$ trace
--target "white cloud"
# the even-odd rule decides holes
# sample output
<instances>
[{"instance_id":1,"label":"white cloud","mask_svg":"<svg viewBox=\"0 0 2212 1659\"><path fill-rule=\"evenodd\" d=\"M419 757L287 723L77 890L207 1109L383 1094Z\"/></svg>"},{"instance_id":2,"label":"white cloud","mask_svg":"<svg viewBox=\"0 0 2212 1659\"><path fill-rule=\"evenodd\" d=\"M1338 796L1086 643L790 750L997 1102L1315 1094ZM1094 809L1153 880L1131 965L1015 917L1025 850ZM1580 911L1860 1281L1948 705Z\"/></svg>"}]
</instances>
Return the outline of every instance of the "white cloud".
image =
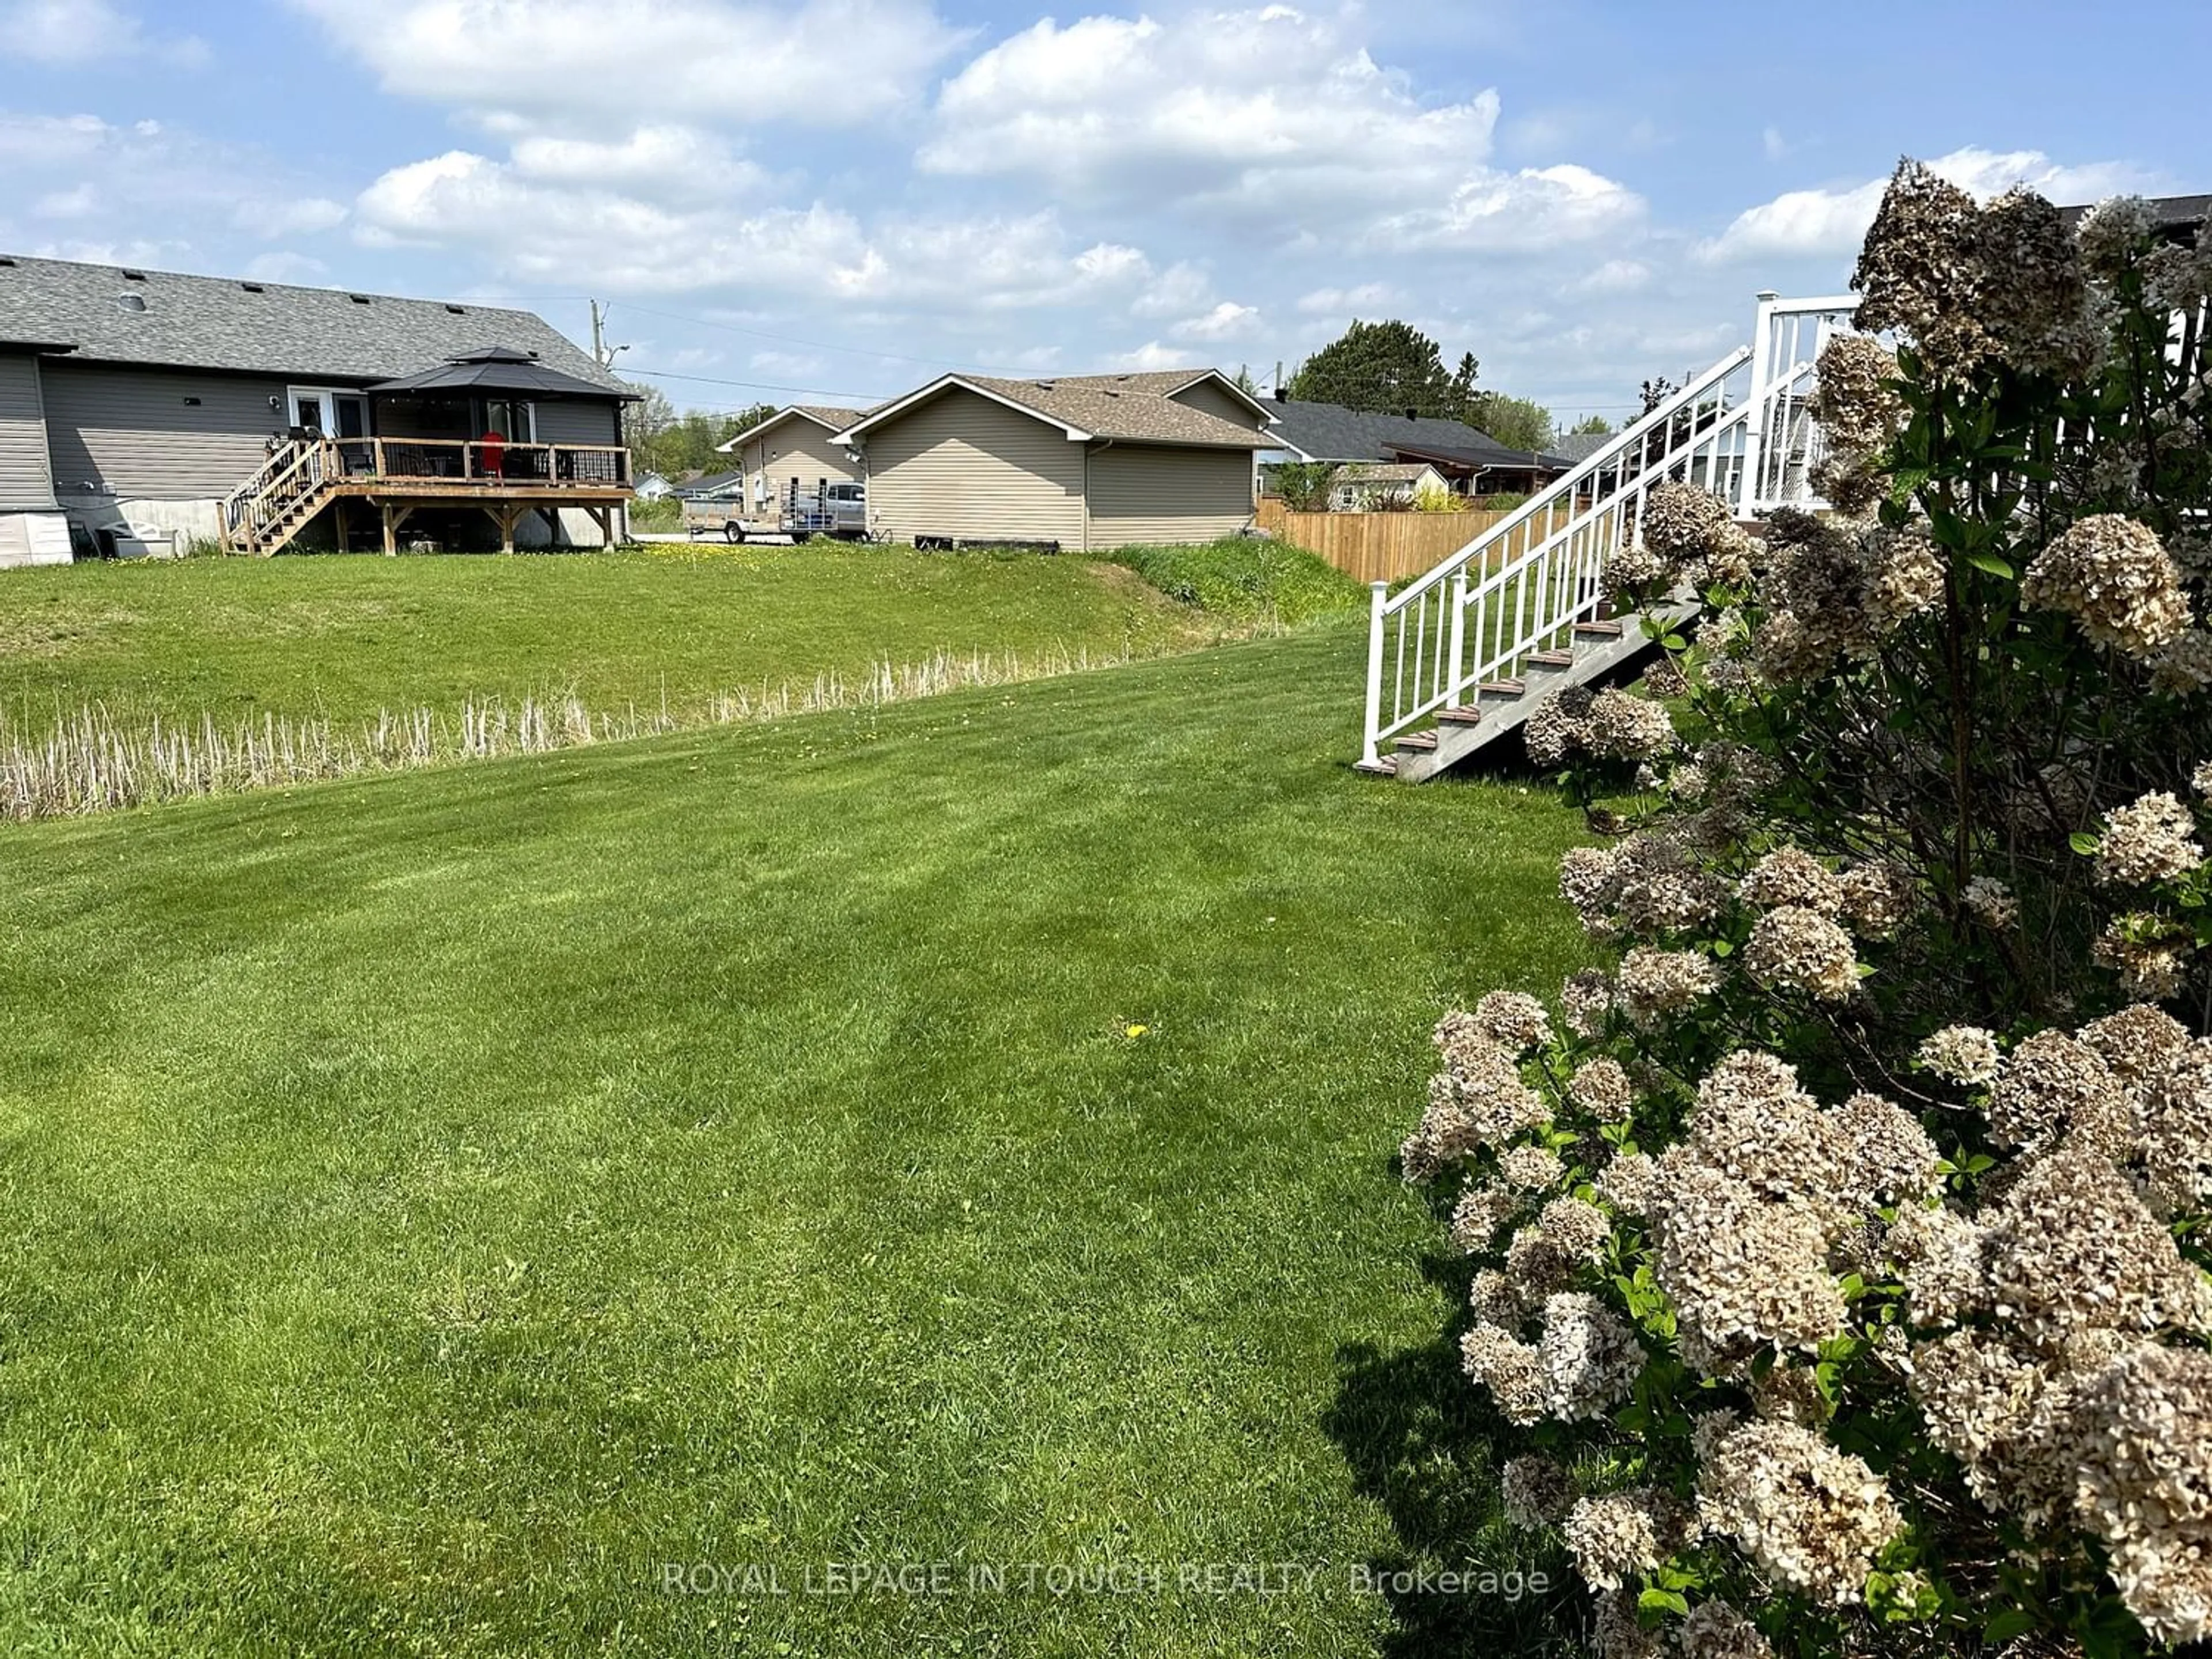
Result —
<instances>
[{"instance_id":1,"label":"white cloud","mask_svg":"<svg viewBox=\"0 0 2212 1659\"><path fill-rule=\"evenodd\" d=\"M1134 349L1113 356L1107 365L1109 369L1133 372L1154 372L1170 369L1203 366L1194 362L1192 352L1153 341Z\"/></svg>"},{"instance_id":2,"label":"white cloud","mask_svg":"<svg viewBox=\"0 0 2212 1659\"><path fill-rule=\"evenodd\" d=\"M1249 339L1258 332L1260 313L1258 307L1224 301L1202 315L1188 319L1174 325L1170 331L1176 339L1212 343Z\"/></svg>"},{"instance_id":3,"label":"white cloud","mask_svg":"<svg viewBox=\"0 0 2212 1659\"><path fill-rule=\"evenodd\" d=\"M31 210L35 216L45 218L81 218L91 216L100 205L97 191L87 182L64 191L49 192L40 197L32 204Z\"/></svg>"},{"instance_id":4,"label":"white cloud","mask_svg":"<svg viewBox=\"0 0 2212 1659\"><path fill-rule=\"evenodd\" d=\"M1888 181L1886 176L1848 187L1792 191L1739 215L1718 237L1698 245L1694 255L1707 263L1855 254L1875 216ZM1936 173L1984 198L2022 184L2063 204L2092 202L2114 193L2142 187L2149 181L2139 170L2125 163L2107 162L2068 167L2035 150L1998 152L1968 146L1928 162Z\"/></svg>"},{"instance_id":5,"label":"white cloud","mask_svg":"<svg viewBox=\"0 0 2212 1659\"><path fill-rule=\"evenodd\" d=\"M1064 27L1048 19L981 53L942 87L933 134L917 159L923 171L960 175L1030 175L1048 181L1063 198L1197 207L1246 219L1310 222L1342 205L1404 205L1439 196L1481 173L1498 113L1493 90L1441 106L1423 102L1405 75L1380 67L1346 31L1353 15L1328 19L1273 4L1263 9L1189 14L1167 21L1093 16Z\"/></svg>"},{"instance_id":6,"label":"white cloud","mask_svg":"<svg viewBox=\"0 0 2212 1659\"><path fill-rule=\"evenodd\" d=\"M1781 160L1789 154L1790 147L1778 126L1769 125L1762 130L1762 149L1768 161Z\"/></svg>"},{"instance_id":7,"label":"white cloud","mask_svg":"<svg viewBox=\"0 0 2212 1659\"><path fill-rule=\"evenodd\" d=\"M207 61L205 44L192 37L156 37L149 34L139 19L105 0L15 0L14 4L0 4L0 56L58 66L109 63L136 56L157 56L176 66L194 67Z\"/></svg>"},{"instance_id":8,"label":"white cloud","mask_svg":"<svg viewBox=\"0 0 2212 1659\"><path fill-rule=\"evenodd\" d=\"M1568 244L1619 235L1639 223L1645 211L1643 198L1625 186L1580 166L1565 164L1511 173L1492 173L1467 179L1442 206L1413 209L1384 219L1375 228L1371 239L1386 247L1522 252L1541 252Z\"/></svg>"},{"instance_id":9,"label":"white cloud","mask_svg":"<svg viewBox=\"0 0 2212 1659\"><path fill-rule=\"evenodd\" d=\"M797 380L820 372L824 366L820 356L775 350L764 350L750 355L749 368L788 380ZM678 368L699 366L682 360L684 354L678 353L669 360Z\"/></svg>"},{"instance_id":10,"label":"white cloud","mask_svg":"<svg viewBox=\"0 0 2212 1659\"><path fill-rule=\"evenodd\" d=\"M963 39L922 0L805 0L795 6L745 3L742 0L403 0L372 6L357 0L295 0L378 74L386 91L466 109L495 131L604 131L608 113L632 122L641 107L713 125L783 120L815 127L880 124L888 108L919 97L933 70Z\"/></svg>"},{"instance_id":11,"label":"white cloud","mask_svg":"<svg viewBox=\"0 0 2212 1659\"><path fill-rule=\"evenodd\" d=\"M272 240L330 230L346 221L348 210L343 204L323 197L304 197L283 200L258 200L240 204L232 219L237 228Z\"/></svg>"},{"instance_id":12,"label":"white cloud","mask_svg":"<svg viewBox=\"0 0 2212 1659\"><path fill-rule=\"evenodd\" d=\"M1652 273L1650 266L1643 261L1628 258L1607 259L1574 284L1577 291L1589 294L1613 295L1632 292L1647 285L1650 280Z\"/></svg>"},{"instance_id":13,"label":"white cloud","mask_svg":"<svg viewBox=\"0 0 2212 1659\"><path fill-rule=\"evenodd\" d=\"M1377 312L1397 303L1397 295L1389 286L1378 283L1370 283L1347 289L1329 287L1311 291L1298 298L1295 307L1300 313L1314 316L1333 316Z\"/></svg>"}]
</instances>

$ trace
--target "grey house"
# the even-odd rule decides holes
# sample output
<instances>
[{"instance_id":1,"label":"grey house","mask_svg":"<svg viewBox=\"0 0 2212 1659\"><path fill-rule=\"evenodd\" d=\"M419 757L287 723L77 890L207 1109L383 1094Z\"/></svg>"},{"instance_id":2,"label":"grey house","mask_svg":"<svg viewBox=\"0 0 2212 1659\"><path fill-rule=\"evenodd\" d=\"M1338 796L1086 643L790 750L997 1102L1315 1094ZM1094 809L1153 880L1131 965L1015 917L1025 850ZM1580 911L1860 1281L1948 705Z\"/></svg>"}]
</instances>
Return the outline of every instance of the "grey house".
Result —
<instances>
[{"instance_id":1,"label":"grey house","mask_svg":"<svg viewBox=\"0 0 2212 1659\"><path fill-rule=\"evenodd\" d=\"M1556 453L1510 450L1482 431L1456 421L1362 410L1279 398L1259 400L1272 417L1275 447L1260 458L1263 470L1288 462L1385 463L1431 465L1462 494L1529 493L1562 475L1572 464Z\"/></svg>"},{"instance_id":2,"label":"grey house","mask_svg":"<svg viewBox=\"0 0 2212 1659\"><path fill-rule=\"evenodd\" d=\"M0 564L65 561L76 550L209 538L240 551L271 552L293 544L392 548L402 533L447 544L496 534L501 545L599 544L616 538L632 482L619 424L626 389L537 315L516 310L0 255Z\"/></svg>"}]
</instances>

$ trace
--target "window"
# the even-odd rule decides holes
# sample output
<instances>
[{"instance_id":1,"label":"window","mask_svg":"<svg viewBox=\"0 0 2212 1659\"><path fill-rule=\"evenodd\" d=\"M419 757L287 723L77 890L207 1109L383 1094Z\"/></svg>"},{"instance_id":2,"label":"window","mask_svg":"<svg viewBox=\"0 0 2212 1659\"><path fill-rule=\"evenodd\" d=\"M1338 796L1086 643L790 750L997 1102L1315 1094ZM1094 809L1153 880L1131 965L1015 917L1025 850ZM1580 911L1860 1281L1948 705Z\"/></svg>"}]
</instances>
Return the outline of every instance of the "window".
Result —
<instances>
[{"instance_id":1,"label":"window","mask_svg":"<svg viewBox=\"0 0 2212 1659\"><path fill-rule=\"evenodd\" d=\"M523 400L493 398L484 402L483 434L496 433L509 442L526 443L535 441L534 405Z\"/></svg>"}]
</instances>

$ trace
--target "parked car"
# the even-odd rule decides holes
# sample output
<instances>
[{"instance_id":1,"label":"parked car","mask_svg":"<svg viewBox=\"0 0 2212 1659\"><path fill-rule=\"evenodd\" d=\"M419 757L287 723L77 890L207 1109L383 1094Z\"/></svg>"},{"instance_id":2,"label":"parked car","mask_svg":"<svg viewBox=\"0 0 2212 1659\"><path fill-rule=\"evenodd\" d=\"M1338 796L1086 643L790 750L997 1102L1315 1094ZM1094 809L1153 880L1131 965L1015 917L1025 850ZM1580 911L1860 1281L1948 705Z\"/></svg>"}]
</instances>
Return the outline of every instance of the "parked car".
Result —
<instances>
[{"instance_id":1,"label":"parked car","mask_svg":"<svg viewBox=\"0 0 2212 1659\"><path fill-rule=\"evenodd\" d=\"M866 485L854 481L821 484L811 494L802 492L795 483L787 495L779 516L779 528L788 533L795 543L817 534L841 540L857 541L867 539Z\"/></svg>"}]
</instances>

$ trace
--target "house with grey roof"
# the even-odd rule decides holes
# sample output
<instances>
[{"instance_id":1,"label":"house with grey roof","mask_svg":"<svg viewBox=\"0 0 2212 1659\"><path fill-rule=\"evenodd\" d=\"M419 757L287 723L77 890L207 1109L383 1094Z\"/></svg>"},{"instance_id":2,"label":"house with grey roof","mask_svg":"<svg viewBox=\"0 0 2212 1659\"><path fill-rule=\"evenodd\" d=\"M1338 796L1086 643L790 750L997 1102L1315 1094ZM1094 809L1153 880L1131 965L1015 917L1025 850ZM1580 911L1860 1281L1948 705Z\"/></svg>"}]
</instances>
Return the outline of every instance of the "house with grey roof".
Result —
<instances>
[{"instance_id":1,"label":"house with grey roof","mask_svg":"<svg viewBox=\"0 0 2212 1659\"><path fill-rule=\"evenodd\" d=\"M1393 463L1431 465L1462 494L1528 493L1553 481L1571 464L1553 453L1510 450L1486 434L1463 422L1409 414L1389 414L1276 397L1259 400L1270 415L1277 443L1261 458L1263 469L1291 462L1317 462L1346 465Z\"/></svg>"},{"instance_id":2,"label":"house with grey roof","mask_svg":"<svg viewBox=\"0 0 2212 1659\"><path fill-rule=\"evenodd\" d=\"M401 532L447 544L602 544L617 537L631 483L619 411L632 393L540 318L520 310L16 256L0 256L0 564L65 561L76 550L131 550L197 538L261 554L297 545L394 547Z\"/></svg>"},{"instance_id":3,"label":"house with grey roof","mask_svg":"<svg viewBox=\"0 0 2212 1659\"><path fill-rule=\"evenodd\" d=\"M870 533L923 545L1019 544L1090 550L1142 543L1197 543L1236 534L1250 526L1255 506L1255 454L1273 446L1267 409L1214 368L1020 380L949 374L852 422L833 441L853 452L866 489Z\"/></svg>"}]
</instances>

